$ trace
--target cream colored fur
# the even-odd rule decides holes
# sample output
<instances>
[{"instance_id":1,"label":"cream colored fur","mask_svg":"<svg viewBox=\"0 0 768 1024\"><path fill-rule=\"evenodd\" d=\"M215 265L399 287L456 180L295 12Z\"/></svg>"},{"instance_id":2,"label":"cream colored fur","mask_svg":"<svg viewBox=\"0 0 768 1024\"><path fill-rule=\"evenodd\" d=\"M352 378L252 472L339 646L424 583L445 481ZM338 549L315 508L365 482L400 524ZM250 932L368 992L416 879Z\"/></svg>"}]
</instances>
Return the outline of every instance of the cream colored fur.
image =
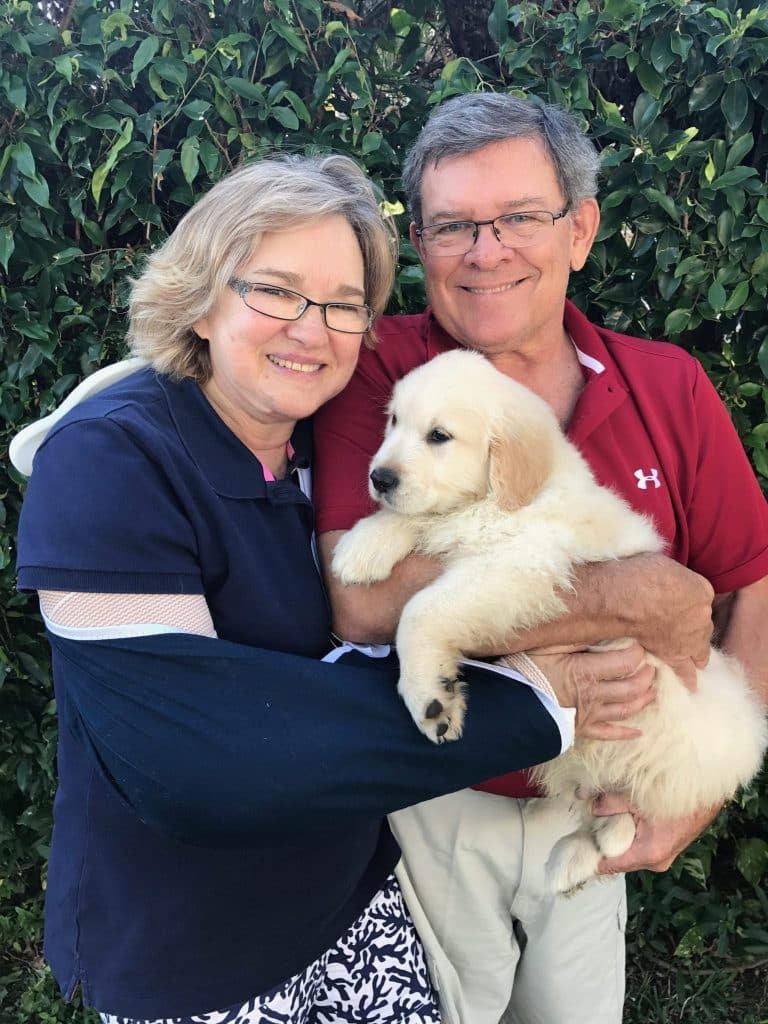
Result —
<instances>
[{"instance_id":1,"label":"cream colored fur","mask_svg":"<svg viewBox=\"0 0 768 1024\"><path fill-rule=\"evenodd\" d=\"M435 742L460 738L466 700L457 676L461 653L503 643L512 633L553 619L565 610L557 591L570 586L573 566L664 549L651 520L633 511L619 496L597 484L579 452L563 435L550 408L532 392L496 371L480 354L458 350L441 356L410 373L394 388L386 436L370 467L395 473L398 483L382 495L370 488L382 509L360 522L339 541L332 570L345 584L377 582L389 576L396 563L414 550L441 557L446 568L440 577L414 596L403 609L396 640L401 663L399 690L420 729ZM571 750L536 771L547 794L566 802L572 809L573 833L556 844L549 865L553 890L567 892L594 876L601 856L624 853L634 838L634 821L629 813L596 820L588 811L593 794L609 790L626 792L643 818L672 818L727 799L759 770L768 737L763 709L738 663L713 649L709 666L699 673L697 692L689 692L670 669L649 656L657 668L658 699L631 721L643 730L640 739L608 742L578 739ZM547 814L552 801L540 801L540 813Z\"/></svg>"}]
</instances>

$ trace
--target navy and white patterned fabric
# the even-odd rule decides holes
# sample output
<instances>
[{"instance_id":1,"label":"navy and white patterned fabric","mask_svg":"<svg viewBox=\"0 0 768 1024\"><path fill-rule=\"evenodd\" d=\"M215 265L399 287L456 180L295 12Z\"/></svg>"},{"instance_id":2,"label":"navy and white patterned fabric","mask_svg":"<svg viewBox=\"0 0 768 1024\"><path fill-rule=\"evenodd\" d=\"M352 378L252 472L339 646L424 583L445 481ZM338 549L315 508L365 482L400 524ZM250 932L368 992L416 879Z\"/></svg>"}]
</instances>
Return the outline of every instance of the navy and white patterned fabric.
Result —
<instances>
[{"instance_id":1,"label":"navy and white patterned fabric","mask_svg":"<svg viewBox=\"0 0 768 1024\"><path fill-rule=\"evenodd\" d=\"M330 949L303 971L270 992L236 1007L187 1017L160 1018L142 1021L108 1014L101 1014L103 1024L440 1024L440 1016L428 973L423 950L394 876L390 876L382 890L374 897L363 913Z\"/></svg>"}]
</instances>

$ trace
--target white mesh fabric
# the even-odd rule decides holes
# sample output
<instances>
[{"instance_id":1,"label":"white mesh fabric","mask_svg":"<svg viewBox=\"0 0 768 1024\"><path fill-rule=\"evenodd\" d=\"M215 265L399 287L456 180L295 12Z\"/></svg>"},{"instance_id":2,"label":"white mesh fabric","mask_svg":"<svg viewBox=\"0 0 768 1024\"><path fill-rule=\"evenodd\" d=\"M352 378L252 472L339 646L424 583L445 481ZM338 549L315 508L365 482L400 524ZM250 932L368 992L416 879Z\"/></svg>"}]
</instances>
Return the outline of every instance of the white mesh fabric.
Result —
<instances>
[{"instance_id":1,"label":"white mesh fabric","mask_svg":"<svg viewBox=\"0 0 768 1024\"><path fill-rule=\"evenodd\" d=\"M174 632L190 633L214 638L216 633L204 595L152 594L109 594L51 591L39 591L41 611L48 627L54 633L72 639L109 639Z\"/></svg>"}]
</instances>

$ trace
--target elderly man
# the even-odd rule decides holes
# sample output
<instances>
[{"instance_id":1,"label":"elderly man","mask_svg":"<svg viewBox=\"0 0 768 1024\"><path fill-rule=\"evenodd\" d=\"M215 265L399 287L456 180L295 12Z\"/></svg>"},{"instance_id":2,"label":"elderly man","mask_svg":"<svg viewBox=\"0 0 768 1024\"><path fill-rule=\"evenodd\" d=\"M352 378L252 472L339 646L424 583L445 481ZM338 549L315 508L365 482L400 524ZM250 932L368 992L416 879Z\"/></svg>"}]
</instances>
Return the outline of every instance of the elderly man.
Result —
<instances>
[{"instance_id":1,"label":"elderly man","mask_svg":"<svg viewBox=\"0 0 768 1024\"><path fill-rule=\"evenodd\" d=\"M407 158L403 177L413 221L409 232L425 268L429 308L421 315L383 318L377 350L364 352L349 388L318 415L315 496L321 555L326 564L340 535L371 509L366 490L367 465L382 436L387 398L396 379L441 352L461 345L480 351L496 366L546 399L603 484L609 484L639 510L651 515L668 542L669 559L649 556L582 570L567 618L509 642L514 650L632 635L691 679L693 664L705 663L713 604L722 644L744 662L756 687L768 700L768 642L764 625L768 608L768 511L729 417L698 363L677 347L616 335L589 322L565 297L570 271L583 268L599 225L596 150L565 112L504 95L477 94L453 98L434 112ZM620 1024L624 989L625 870L663 870L714 817L717 807L653 827L639 820L636 841L625 856L602 862L606 880L588 885L571 899L551 898L544 888L542 867L553 840L529 812L533 789L515 775L395 814L392 821L404 852L400 878L431 958L446 1019L467 1024L496 1024L501 1017L515 1024ZM349 640L386 642L392 638L403 603L441 570L422 556L410 556L384 584L345 588L329 577L337 632ZM615 813L626 805L610 793L596 807L597 813Z\"/></svg>"}]
</instances>

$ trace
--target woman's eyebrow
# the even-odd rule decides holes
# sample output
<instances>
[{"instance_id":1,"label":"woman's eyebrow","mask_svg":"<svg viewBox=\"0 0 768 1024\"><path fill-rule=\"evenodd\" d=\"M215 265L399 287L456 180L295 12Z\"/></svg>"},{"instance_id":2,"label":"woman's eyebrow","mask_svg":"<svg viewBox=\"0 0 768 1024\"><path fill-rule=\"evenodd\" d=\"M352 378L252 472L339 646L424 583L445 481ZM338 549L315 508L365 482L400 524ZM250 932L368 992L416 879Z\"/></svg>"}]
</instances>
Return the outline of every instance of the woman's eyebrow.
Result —
<instances>
[{"instance_id":1,"label":"woman's eyebrow","mask_svg":"<svg viewBox=\"0 0 768 1024\"><path fill-rule=\"evenodd\" d=\"M302 276L293 272L269 267L257 267L249 270L247 274L251 277L265 275L278 278L290 288L299 291L305 286ZM335 294L340 297L358 297L365 302L365 292L359 287L341 283L336 287Z\"/></svg>"}]
</instances>

